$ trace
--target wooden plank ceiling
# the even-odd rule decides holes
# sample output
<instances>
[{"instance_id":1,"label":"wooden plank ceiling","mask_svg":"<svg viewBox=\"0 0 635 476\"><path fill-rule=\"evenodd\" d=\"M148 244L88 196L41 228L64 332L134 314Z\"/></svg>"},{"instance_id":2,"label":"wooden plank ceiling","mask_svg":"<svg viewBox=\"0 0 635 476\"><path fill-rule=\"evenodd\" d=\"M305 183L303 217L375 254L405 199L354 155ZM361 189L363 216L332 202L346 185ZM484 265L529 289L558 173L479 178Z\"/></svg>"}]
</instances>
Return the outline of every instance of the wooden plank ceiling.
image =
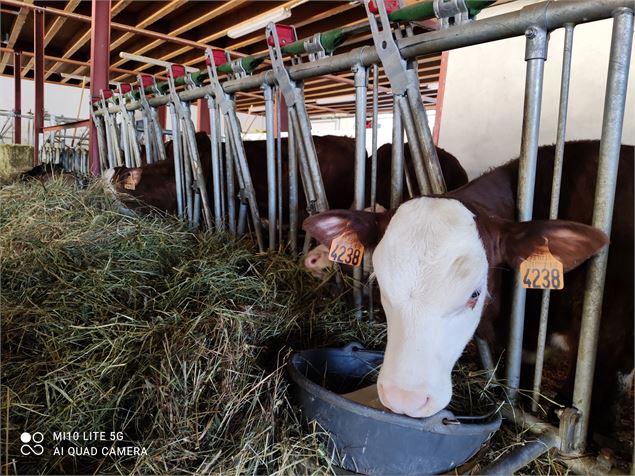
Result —
<instances>
[{"instance_id":1,"label":"wooden plank ceiling","mask_svg":"<svg viewBox=\"0 0 635 476\"><path fill-rule=\"evenodd\" d=\"M151 1L112 0L112 21L145 30L249 55L265 51L264 28L236 39L227 36L228 30L259 15L282 6L291 9L292 16L283 22L295 25L300 39L339 27L353 25L366 21L365 11L361 2L291 0L287 1L256 1L238 0L216 1L189 1L183 0ZM90 56L90 23L73 18L67 18L50 13L45 14L45 81L80 86L83 80L67 76L88 76ZM119 58L119 52L125 52L204 69L203 50L171 41L154 39L142 33L131 33L111 29L110 80L116 82L134 82L136 73L142 72L164 77L164 68ZM0 0L0 30L1 34L0 75L13 75L13 60L10 50L20 50L25 53L22 68L22 77L33 78L33 11L19 5L4 3ZM309 114L339 113L354 114L353 101L323 105L316 104L319 98L349 96L354 93L351 71L336 75L344 81L333 78L318 78L309 80L304 84ZM440 54L419 58L419 72L422 94L429 99L432 106L436 98L440 68ZM91 1L68 0L64 1L36 1L37 5L86 16L91 14ZM252 108L260 109L263 105L262 95L258 90L251 93L237 95L238 110L245 112ZM368 32L349 38L334 54L372 43ZM391 111L392 100L389 92L380 92L380 110ZM416 33L434 27L434 22L426 22L424 26L416 26ZM380 84L388 87L388 82L380 69Z\"/></svg>"}]
</instances>

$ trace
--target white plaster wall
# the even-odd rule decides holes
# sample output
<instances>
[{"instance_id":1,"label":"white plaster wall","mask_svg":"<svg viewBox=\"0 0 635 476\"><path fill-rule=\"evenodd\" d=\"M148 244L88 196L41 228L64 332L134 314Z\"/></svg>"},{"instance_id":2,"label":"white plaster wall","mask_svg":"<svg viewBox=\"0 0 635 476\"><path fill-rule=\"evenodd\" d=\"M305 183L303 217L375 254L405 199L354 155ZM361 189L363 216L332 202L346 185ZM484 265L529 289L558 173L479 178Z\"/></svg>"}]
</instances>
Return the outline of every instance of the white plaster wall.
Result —
<instances>
[{"instance_id":1,"label":"white plaster wall","mask_svg":"<svg viewBox=\"0 0 635 476\"><path fill-rule=\"evenodd\" d=\"M471 177L477 176L485 170L518 156L520 147L523 101L526 66L524 60L525 38L514 38L450 51L439 141L439 145L456 155ZM575 27L567 131L567 139L598 139L600 135L612 24L611 19L582 25ZM554 143L556 136L564 31L560 29L551 34L545 71L540 136L540 144ZM627 105L622 143L635 144L635 61L631 60L631 72L628 85ZM485 10L479 17L482 18L521 8L536 0L523 0Z\"/></svg>"},{"instance_id":2,"label":"white plaster wall","mask_svg":"<svg viewBox=\"0 0 635 476\"><path fill-rule=\"evenodd\" d=\"M45 83L44 92L44 104L45 112L56 115L68 117L77 117L78 108L80 104L81 88ZM5 110L12 111L14 107L15 96L14 95L14 83L13 78L7 77L0 77L0 110ZM33 112L35 99L34 92L34 82L30 80L22 80L21 85L21 109L23 113ZM88 118L89 112L89 100L90 92L88 88L84 92L82 104L80 111L79 118L84 119ZM27 143L27 120L22 120L22 139L23 143ZM0 126L7 119L0 116ZM45 125L49 125L49 121L45 121Z\"/></svg>"}]
</instances>

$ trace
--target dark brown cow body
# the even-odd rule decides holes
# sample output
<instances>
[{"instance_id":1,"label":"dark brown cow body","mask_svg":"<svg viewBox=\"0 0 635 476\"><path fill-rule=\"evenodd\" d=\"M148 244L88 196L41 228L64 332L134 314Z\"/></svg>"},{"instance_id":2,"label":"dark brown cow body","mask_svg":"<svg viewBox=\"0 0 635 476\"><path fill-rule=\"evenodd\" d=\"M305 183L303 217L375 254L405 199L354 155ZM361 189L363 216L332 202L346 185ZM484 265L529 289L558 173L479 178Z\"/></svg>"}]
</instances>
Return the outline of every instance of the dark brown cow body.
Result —
<instances>
[{"instance_id":1,"label":"dark brown cow body","mask_svg":"<svg viewBox=\"0 0 635 476\"><path fill-rule=\"evenodd\" d=\"M634 277L633 231L634 225L633 162L634 148L623 144L621 151L604 298L602 312L602 321L593 394L595 414L607 408L616 395L618 371L629 372L633 367L633 295ZM565 153L559 210L559 218L591 225L596 182L599 148L599 141L567 142ZM588 264L586 263L566 274L564 290L551 292L549 332L565 336L569 371L561 392L562 404L571 402L584 294L585 280ZM488 173L448 195L481 209L476 213L485 213L514 220L517 189L518 161L513 161ZM490 290L491 300L485 308L477 333L501 349L506 345L510 300L508 291L512 277L511 272L498 269L490 273ZM538 165L536 179L533 219L548 219L549 205L553 172L554 145L539 148ZM537 337L541 291L528 290L525 329L525 349L534 350ZM526 379L534 374L524 371Z\"/></svg>"},{"instance_id":2,"label":"dark brown cow body","mask_svg":"<svg viewBox=\"0 0 635 476\"><path fill-rule=\"evenodd\" d=\"M523 257L529 256L549 238L549 249L565 265L565 288L551 293L549 332L563 335L568 348L569 367L567 377L560 385L560 403L570 404L575 370L587 265L582 263L605 245L607 237L591 226L593 203L597 172L599 148L598 140L566 143L559 216L557 221L546 220L548 213L553 166L554 146L539 147L533 221L524 223L514 222L516 208L518 164L516 160L494 169L463 187L439 197L440 200L457 199L472 215L487 256L488 272L488 296L484 303L477 334L496 344L499 349L506 345L510 310L510 285L512 274L509 269L518 266ZM591 417L596 427L611 420L609 400L616 394L618 371L629 372L633 369L633 207L633 146L622 146L621 150L601 323ZM354 234L365 246L375 246L384 238L396 211L375 214L345 210L335 210L306 219L304 227L328 247L333 238L344 232ZM525 326L525 345L535 348L541 292L529 290ZM382 258L394 253L394 259L400 259L415 246L410 243L401 249L382 247ZM407 220L406 214L431 204L430 198L404 209L396 225L403 227ZM394 399L414 397L414 393L404 386L399 389L389 388ZM393 308L393 319L401 319L399 312L394 312L395 289L391 288L388 300ZM467 301L467 313L479 302L479 291ZM410 382L396 382L391 374L384 377L391 385L408 385ZM392 343L393 349L403 349L404 343ZM398 404L409 405L418 413L417 402ZM377 268L377 279L391 279L389 275L380 276ZM437 395L428 394L428 400L433 402ZM398 358L413 359L404 355ZM425 215L417 219L425 221Z\"/></svg>"}]
</instances>

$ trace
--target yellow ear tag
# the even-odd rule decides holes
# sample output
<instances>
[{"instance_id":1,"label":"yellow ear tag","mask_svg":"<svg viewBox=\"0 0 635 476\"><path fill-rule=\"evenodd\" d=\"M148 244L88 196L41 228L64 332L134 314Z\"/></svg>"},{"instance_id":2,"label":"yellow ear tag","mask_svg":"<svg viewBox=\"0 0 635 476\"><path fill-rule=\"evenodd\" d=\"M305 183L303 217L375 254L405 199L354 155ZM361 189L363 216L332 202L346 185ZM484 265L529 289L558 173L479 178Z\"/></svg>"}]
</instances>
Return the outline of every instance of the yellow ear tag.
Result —
<instances>
[{"instance_id":1,"label":"yellow ear tag","mask_svg":"<svg viewBox=\"0 0 635 476\"><path fill-rule=\"evenodd\" d=\"M329 260L335 262L358 267L362 265L362 260L364 252L364 247L354 234L348 233L344 233L333 239L329 252Z\"/></svg>"},{"instance_id":2,"label":"yellow ear tag","mask_svg":"<svg viewBox=\"0 0 635 476\"><path fill-rule=\"evenodd\" d=\"M524 260L520 265L520 274L523 288L532 289L549 289L556 290L563 289L564 285L564 275L562 263L555 258L550 252L547 243L536 249L533 254Z\"/></svg>"}]
</instances>

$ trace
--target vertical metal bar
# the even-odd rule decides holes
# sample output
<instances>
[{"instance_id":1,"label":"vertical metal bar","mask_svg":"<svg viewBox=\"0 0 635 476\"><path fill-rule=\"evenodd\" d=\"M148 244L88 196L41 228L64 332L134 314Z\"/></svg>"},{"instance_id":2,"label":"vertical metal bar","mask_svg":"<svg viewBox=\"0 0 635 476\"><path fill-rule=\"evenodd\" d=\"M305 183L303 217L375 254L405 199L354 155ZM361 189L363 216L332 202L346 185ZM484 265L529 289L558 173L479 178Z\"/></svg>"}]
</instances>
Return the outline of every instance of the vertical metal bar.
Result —
<instances>
[{"instance_id":1,"label":"vertical metal bar","mask_svg":"<svg viewBox=\"0 0 635 476\"><path fill-rule=\"evenodd\" d=\"M34 149L33 166L37 166L39 161L40 134L42 134L44 123L44 23L44 13L39 10L34 10L34 75L35 97L34 126Z\"/></svg>"},{"instance_id":2,"label":"vertical metal bar","mask_svg":"<svg viewBox=\"0 0 635 476\"><path fill-rule=\"evenodd\" d=\"M288 130L288 123L286 119L283 120L282 115L281 101L282 95L278 90L275 96L276 99L275 104L276 130L276 178L277 200L278 232L278 241L281 245L283 242L283 208L282 204L283 200L282 175L282 135L283 127ZM285 106L285 119L287 116Z\"/></svg>"},{"instance_id":3,"label":"vertical metal bar","mask_svg":"<svg viewBox=\"0 0 635 476\"><path fill-rule=\"evenodd\" d=\"M232 140L230 139L229 128L226 120L225 154L225 162L226 180L227 194L226 198L227 202L228 220L227 218L230 233L236 234L236 200L233 157L234 153Z\"/></svg>"},{"instance_id":4,"label":"vertical metal bar","mask_svg":"<svg viewBox=\"0 0 635 476\"><path fill-rule=\"evenodd\" d=\"M365 205L365 189L367 153L366 148L366 107L367 85L367 71L365 67L360 65L353 66L356 101L355 124L355 179L354 188L355 190L353 208L356 210L363 210ZM361 320L363 316L363 292L362 287L363 267L354 267L353 294L356 319Z\"/></svg>"},{"instance_id":5,"label":"vertical metal bar","mask_svg":"<svg viewBox=\"0 0 635 476\"><path fill-rule=\"evenodd\" d=\"M184 117L181 125L181 134L179 138L182 145L182 165L184 173L184 180L186 203L186 215L190 227L193 227L194 205L193 175L191 165L191 149L188 145L188 141L189 139L187 131L188 127L187 122Z\"/></svg>"},{"instance_id":6,"label":"vertical metal bar","mask_svg":"<svg viewBox=\"0 0 635 476\"><path fill-rule=\"evenodd\" d=\"M91 29L91 45L90 78L91 96L93 100L98 99L100 90L107 90L109 86L110 39L111 5L111 0L92 0ZM90 163L90 173L95 176L100 176L100 170L98 144L95 138L97 133L96 127L92 123L90 129L89 147L90 155L89 159Z\"/></svg>"},{"instance_id":7,"label":"vertical metal bar","mask_svg":"<svg viewBox=\"0 0 635 476\"><path fill-rule=\"evenodd\" d=\"M401 114L398 102L395 97L393 104L393 125L392 138L391 161L391 191L390 208L395 209L401 204L403 195L404 165L404 150L403 127L401 119Z\"/></svg>"},{"instance_id":8,"label":"vertical metal bar","mask_svg":"<svg viewBox=\"0 0 635 476\"><path fill-rule=\"evenodd\" d=\"M165 110L164 105L158 109L150 106L150 113L153 121L151 121L154 133L156 150L156 156L157 160L165 160L166 156L165 147L163 139L163 132L160 118L159 114L159 110Z\"/></svg>"},{"instance_id":9,"label":"vertical metal bar","mask_svg":"<svg viewBox=\"0 0 635 476\"><path fill-rule=\"evenodd\" d=\"M520 160L519 167L517 209L517 221L529 221L532 217L539 133L544 65L547 56L548 34L542 27L532 26L526 30L526 47L525 60L527 64ZM513 402L517 396L520 377L525 303L526 291L522 286L518 271L515 271L514 278L509 342L506 363L506 376L509 389L509 398Z\"/></svg>"},{"instance_id":10,"label":"vertical metal bar","mask_svg":"<svg viewBox=\"0 0 635 476\"><path fill-rule=\"evenodd\" d=\"M143 118L143 133L145 149L146 164L150 164L154 162L153 155L153 146L151 126L151 121L146 112L148 111L144 111Z\"/></svg>"},{"instance_id":11,"label":"vertical metal bar","mask_svg":"<svg viewBox=\"0 0 635 476\"><path fill-rule=\"evenodd\" d=\"M424 160L425 170L429 185L433 193L440 194L446 192L446 187L431 133L425 108L421 99L418 80L416 76L416 71L413 71L414 77L413 82L409 83L407 96L409 105L413 115L416 134ZM418 167L415 161L415 172Z\"/></svg>"},{"instance_id":12,"label":"vertical metal bar","mask_svg":"<svg viewBox=\"0 0 635 476\"><path fill-rule=\"evenodd\" d=\"M297 244L299 223L298 208L298 166L296 150L297 146L293 127L288 127L288 164L289 186L289 240L292 256L297 256ZM290 116L287 122L292 124L292 120Z\"/></svg>"},{"instance_id":13,"label":"vertical metal bar","mask_svg":"<svg viewBox=\"0 0 635 476\"><path fill-rule=\"evenodd\" d=\"M276 167L275 158L274 115L273 92L272 87L266 83L261 87L264 91L265 114L266 126L266 154L267 168L268 214L269 250L272 251L276 248L276 218L277 213L276 204Z\"/></svg>"},{"instance_id":14,"label":"vertical metal bar","mask_svg":"<svg viewBox=\"0 0 635 476\"><path fill-rule=\"evenodd\" d=\"M227 115L229 121L228 136L233 142L233 148L239 167L238 173L244 183L244 188L247 198L254 226L254 231L259 250L264 252L264 241L263 241L260 216L254 188L244 148L240 134L240 124L234 111L230 110Z\"/></svg>"},{"instance_id":15,"label":"vertical metal bar","mask_svg":"<svg viewBox=\"0 0 635 476\"><path fill-rule=\"evenodd\" d=\"M571 69L574 24L566 24L563 54L563 60L557 132L550 203L549 219L556 219L558 215L560 192L563 164L564 149L566 134L566 125ZM532 403L532 411L537 411L539 400L546 343L550 290L544 290L542 294L539 329L538 336L534 377Z\"/></svg>"},{"instance_id":16,"label":"vertical metal bar","mask_svg":"<svg viewBox=\"0 0 635 476\"><path fill-rule=\"evenodd\" d=\"M430 194L432 190L429 183L426 171L423 164L424 157L418 137L418 133L415 124L415 120L412 114L408 100L405 96L397 96L402 122L408 138L408 144L410 149L412 162L414 167L415 173L421 194Z\"/></svg>"},{"instance_id":17,"label":"vertical metal bar","mask_svg":"<svg viewBox=\"0 0 635 476\"><path fill-rule=\"evenodd\" d=\"M613 26L599 155L599 162L592 225L610 236L619 161L631 53L633 38L633 9L619 8L613 12ZM575 446L578 451L584 450L588 426L599 330L608 255L608 247L591 259L587 275L583 306L573 399L573 404L581 413L575 437Z\"/></svg>"},{"instance_id":18,"label":"vertical metal bar","mask_svg":"<svg viewBox=\"0 0 635 476\"><path fill-rule=\"evenodd\" d=\"M299 126L300 132L298 139L303 145L306 155L308 166L311 174L313 186L316 196L316 203L317 209L320 213L329 209L328 201L326 196L317 155L311 133L311 126L304 102L303 97L298 98L294 107L297 115L297 122Z\"/></svg>"},{"instance_id":19,"label":"vertical metal bar","mask_svg":"<svg viewBox=\"0 0 635 476\"><path fill-rule=\"evenodd\" d=\"M220 172L220 159L219 154L218 131L219 125L217 121L216 107L215 98L210 94L207 99L210 130L211 154L212 180L213 193L214 211L214 222L216 230L224 230L224 225L222 218Z\"/></svg>"},{"instance_id":20,"label":"vertical metal bar","mask_svg":"<svg viewBox=\"0 0 635 476\"><path fill-rule=\"evenodd\" d=\"M299 157L300 168L300 172L308 210L311 212L317 200L313 182L311 178L311 173L309 168L307 156L304 144L301 138L301 129L298 123L298 117L295 108L291 107L288 109L290 125L293 130L296 143L296 150Z\"/></svg>"},{"instance_id":21,"label":"vertical metal bar","mask_svg":"<svg viewBox=\"0 0 635 476\"><path fill-rule=\"evenodd\" d=\"M377 64L373 64L373 81L372 104L371 145L371 172L370 195L370 205L373 211L375 210L377 191L377 155L378 133L378 103L379 81L379 68ZM387 204L383 204L385 207Z\"/></svg>"},{"instance_id":22,"label":"vertical metal bar","mask_svg":"<svg viewBox=\"0 0 635 476\"><path fill-rule=\"evenodd\" d=\"M177 215L179 219L183 220L185 213L185 202L182 163L181 140L180 127L174 104L171 102L169 106L171 118L173 151L175 174L175 180L177 204Z\"/></svg>"},{"instance_id":23,"label":"vertical metal bar","mask_svg":"<svg viewBox=\"0 0 635 476\"><path fill-rule=\"evenodd\" d=\"M21 113L21 79L22 57L22 53L19 51L14 51L14 116L14 144L21 144L21 120L22 122Z\"/></svg>"}]
</instances>

